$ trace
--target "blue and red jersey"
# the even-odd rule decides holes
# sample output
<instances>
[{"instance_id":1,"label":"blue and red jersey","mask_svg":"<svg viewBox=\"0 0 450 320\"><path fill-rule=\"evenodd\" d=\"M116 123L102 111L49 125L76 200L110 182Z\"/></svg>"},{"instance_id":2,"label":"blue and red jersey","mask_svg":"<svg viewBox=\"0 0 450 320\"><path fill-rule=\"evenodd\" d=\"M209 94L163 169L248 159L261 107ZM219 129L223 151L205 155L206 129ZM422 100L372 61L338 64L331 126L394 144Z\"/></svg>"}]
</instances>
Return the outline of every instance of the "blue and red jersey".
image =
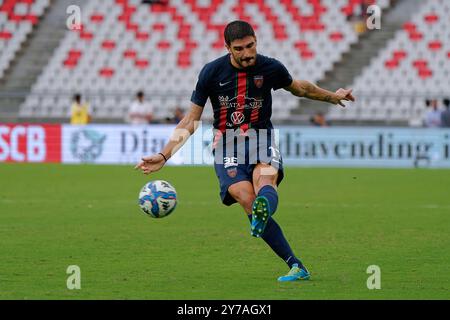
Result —
<instances>
[{"instance_id":1,"label":"blue and red jersey","mask_svg":"<svg viewBox=\"0 0 450 320\"><path fill-rule=\"evenodd\" d=\"M272 114L272 101L271 90L275 90L289 86L293 80L291 76L283 64L278 60L257 54L255 66L242 69L235 68L231 63L229 53L205 65L200 73L196 87L192 94L191 102L204 108L208 98L210 98L214 114L214 128L223 133L228 129L239 129L246 131L251 128L258 129L273 129L270 119Z\"/></svg>"}]
</instances>

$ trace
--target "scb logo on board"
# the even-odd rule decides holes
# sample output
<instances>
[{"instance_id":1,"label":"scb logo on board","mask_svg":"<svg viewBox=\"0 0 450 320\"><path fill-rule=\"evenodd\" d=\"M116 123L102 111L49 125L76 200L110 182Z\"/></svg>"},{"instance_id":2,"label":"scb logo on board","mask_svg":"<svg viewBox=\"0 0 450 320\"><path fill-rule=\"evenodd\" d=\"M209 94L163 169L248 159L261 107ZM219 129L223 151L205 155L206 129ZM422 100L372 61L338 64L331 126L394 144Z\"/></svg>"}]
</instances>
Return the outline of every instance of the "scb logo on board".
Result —
<instances>
[{"instance_id":1,"label":"scb logo on board","mask_svg":"<svg viewBox=\"0 0 450 320\"><path fill-rule=\"evenodd\" d=\"M12 124L0 124L0 162L61 162L61 125L32 125L22 124L18 125Z\"/></svg>"}]
</instances>

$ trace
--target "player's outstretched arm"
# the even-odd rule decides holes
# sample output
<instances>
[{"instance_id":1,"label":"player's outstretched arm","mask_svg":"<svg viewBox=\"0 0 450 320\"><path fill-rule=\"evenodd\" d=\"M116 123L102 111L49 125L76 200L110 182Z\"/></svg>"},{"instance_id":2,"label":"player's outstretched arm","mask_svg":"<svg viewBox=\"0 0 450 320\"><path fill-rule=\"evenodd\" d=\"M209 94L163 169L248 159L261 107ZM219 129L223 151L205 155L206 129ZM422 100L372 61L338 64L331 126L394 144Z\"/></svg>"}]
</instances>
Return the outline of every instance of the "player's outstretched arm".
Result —
<instances>
[{"instance_id":1,"label":"player's outstretched arm","mask_svg":"<svg viewBox=\"0 0 450 320\"><path fill-rule=\"evenodd\" d=\"M327 102L334 104L338 104L343 107L346 107L342 101L356 101L352 94L352 89L345 89L339 88L336 92L332 92L321 88L310 82L303 80L293 80L290 86L283 88L290 92L295 96L309 98L309 99Z\"/></svg>"},{"instance_id":2,"label":"player's outstretched arm","mask_svg":"<svg viewBox=\"0 0 450 320\"><path fill-rule=\"evenodd\" d=\"M135 166L135 169L139 169L145 174L149 174L157 171L161 169L170 157L178 151L195 131L197 129L203 110L203 108L193 103L190 110L179 123L175 129L169 141L160 153L145 157L143 157L141 162Z\"/></svg>"}]
</instances>

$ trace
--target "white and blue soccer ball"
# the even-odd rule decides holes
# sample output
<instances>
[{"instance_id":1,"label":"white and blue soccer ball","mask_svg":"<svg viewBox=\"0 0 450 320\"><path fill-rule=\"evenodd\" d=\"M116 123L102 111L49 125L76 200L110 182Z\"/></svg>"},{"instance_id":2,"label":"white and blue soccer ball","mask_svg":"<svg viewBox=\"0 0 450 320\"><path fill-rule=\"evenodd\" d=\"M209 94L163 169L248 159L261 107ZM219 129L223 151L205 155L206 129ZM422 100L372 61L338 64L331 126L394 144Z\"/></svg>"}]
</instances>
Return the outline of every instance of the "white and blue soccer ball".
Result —
<instances>
[{"instance_id":1,"label":"white and blue soccer ball","mask_svg":"<svg viewBox=\"0 0 450 320\"><path fill-rule=\"evenodd\" d=\"M151 181L144 185L139 194L139 205L142 211L149 216L155 218L162 218L167 216L171 214L174 210L176 206L177 202L177 196L175 188L171 184L166 181L162 180L154 180L156 181Z\"/></svg>"}]
</instances>

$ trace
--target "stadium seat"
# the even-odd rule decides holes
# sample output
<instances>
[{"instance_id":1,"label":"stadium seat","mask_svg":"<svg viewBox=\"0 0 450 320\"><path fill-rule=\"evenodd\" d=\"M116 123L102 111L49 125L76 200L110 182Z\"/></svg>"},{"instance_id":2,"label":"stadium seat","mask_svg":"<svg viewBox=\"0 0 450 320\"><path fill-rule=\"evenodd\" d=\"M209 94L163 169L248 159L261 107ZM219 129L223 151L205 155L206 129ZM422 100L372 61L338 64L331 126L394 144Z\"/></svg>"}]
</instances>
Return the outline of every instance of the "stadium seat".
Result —
<instances>
[{"instance_id":1,"label":"stadium seat","mask_svg":"<svg viewBox=\"0 0 450 320\"><path fill-rule=\"evenodd\" d=\"M395 36L364 71L361 75L356 78L353 84L354 91L364 96L370 95L380 97L388 95L397 96L402 96L388 115L386 119L407 122L416 122L425 111L425 99L431 96L442 96L448 93L448 85L450 81L449 47L450 27L450 1L428 0L423 2L409 22L405 23ZM361 99L353 104L353 108L364 110L374 108L379 109L380 105L371 105L367 100ZM346 112L341 110L334 110L328 114L331 119L341 119ZM411 97L418 97L421 102L411 102ZM356 115L348 120L359 120L362 119Z\"/></svg>"},{"instance_id":2,"label":"stadium seat","mask_svg":"<svg viewBox=\"0 0 450 320\"><path fill-rule=\"evenodd\" d=\"M10 65L16 54L20 49L33 28L38 22L45 9L49 4L49 0L23 0L19 1L13 0L2 0L0 3L0 79L1 79Z\"/></svg>"},{"instance_id":3,"label":"stadium seat","mask_svg":"<svg viewBox=\"0 0 450 320\"><path fill-rule=\"evenodd\" d=\"M173 0L165 4L144 5L141 0L100 0L87 2L82 13L89 21L79 30L69 30L33 87L31 95L38 95L56 88L65 95L80 92L86 96L105 95L96 104L106 103L108 108L98 107L94 112L93 118L111 117L112 113L104 111L113 105L111 97L116 97L115 116L123 117L137 90L145 90L152 96L173 95L186 108L200 70L204 64L226 53L223 38L223 28L231 19L244 19L254 24L258 37L259 53L275 57L284 63L294 76L317 82L325 75L358 38L351 23L347 19L347 13L352 13L362 0L231 0ZM298 106L298 99L286 93L280 94L273 101L274 116L280 119L289 119L290 110ZM174 107L174 99L163 99L153 102L156 108L161 108L161 117ZM27 99L20 108L37 110L36 105L43 102ZM373 1L384 8L390 5L390 0ZM66 109L66 105L56 99L55 108ZM0 30L0 39L8 36L8 30ZM48 109L41 107L42 116L51 116L57 113L45 114ZM206 119L212 119L212 112L205 111ZM397 54L393 58L399 61L404 58Z\"/></svg>"}]
</instances>

